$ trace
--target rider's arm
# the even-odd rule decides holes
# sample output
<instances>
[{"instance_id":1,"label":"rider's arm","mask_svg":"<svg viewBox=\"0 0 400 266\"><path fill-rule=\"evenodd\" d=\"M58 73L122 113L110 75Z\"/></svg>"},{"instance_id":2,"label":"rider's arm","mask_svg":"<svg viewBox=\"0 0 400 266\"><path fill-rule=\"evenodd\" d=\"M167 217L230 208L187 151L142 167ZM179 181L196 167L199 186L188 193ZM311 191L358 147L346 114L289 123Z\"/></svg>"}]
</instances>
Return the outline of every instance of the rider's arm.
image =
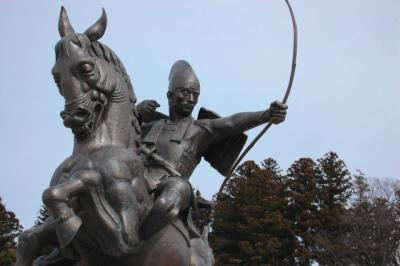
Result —
<instances>
[{"instance_id":1,"label":"rider's arm","mask_svg":"<svg viewBox=\"0 0 400 266\"><path fill-rule=\"evenodd\" d=\"M267 110L255 112L245 112L237 113L227 117L215 119L211 119L207 121L208 126L211 130L214 137L219 138L223 138L232 135L240 133L250 129L267 122L271 122L275 124L279 124L285 120L287 106L278 102L273 102Z\"/></svg>"}]
</instances>

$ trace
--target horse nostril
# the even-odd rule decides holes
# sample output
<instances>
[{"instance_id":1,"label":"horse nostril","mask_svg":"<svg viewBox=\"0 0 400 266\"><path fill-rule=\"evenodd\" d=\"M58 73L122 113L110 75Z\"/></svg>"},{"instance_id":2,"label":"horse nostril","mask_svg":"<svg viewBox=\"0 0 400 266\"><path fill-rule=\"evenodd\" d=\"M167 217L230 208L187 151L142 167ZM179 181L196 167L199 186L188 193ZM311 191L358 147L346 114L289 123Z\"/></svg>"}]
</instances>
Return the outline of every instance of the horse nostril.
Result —
<instances>
[{"instance_id":1,"label":"horse nostril","mask_svg":"<svg viewBox=\"0 0 400 266\"><path fill-rule=\"evenodd\" d=\"M86 109L82 108L77 108L74 112L74 116L78 118L88 118L90 116L90 112Z\"/></svg>"}]
</instances>

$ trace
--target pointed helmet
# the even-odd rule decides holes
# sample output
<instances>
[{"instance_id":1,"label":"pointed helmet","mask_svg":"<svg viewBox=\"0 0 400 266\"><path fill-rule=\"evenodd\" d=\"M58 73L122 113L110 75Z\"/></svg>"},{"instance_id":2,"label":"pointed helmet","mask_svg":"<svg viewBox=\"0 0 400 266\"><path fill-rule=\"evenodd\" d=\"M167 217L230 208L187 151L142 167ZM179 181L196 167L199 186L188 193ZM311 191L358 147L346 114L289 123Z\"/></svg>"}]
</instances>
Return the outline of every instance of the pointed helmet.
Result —
<instances>
[{"instance_id":1,"label":"pointed helmet","mask_svg":"<svg viewBox=\"0 0 400 266\"><path fill-rule=\"evenodd\" d=\"M181 87L194 87L200 89L200 84L198 79L194 71L188 62L184 60L177 60L173 65L170 72L169 79L169 91L173 90L174 88Z\"/></svg>"}]
</instances>

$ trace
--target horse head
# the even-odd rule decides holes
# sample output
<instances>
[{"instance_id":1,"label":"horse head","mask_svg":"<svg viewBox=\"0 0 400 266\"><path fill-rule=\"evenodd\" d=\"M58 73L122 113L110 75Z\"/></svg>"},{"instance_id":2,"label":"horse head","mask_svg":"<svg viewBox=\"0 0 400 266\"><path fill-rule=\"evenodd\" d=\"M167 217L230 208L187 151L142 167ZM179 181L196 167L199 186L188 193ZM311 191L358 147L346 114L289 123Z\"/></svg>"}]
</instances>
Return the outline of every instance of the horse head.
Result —
<instances>
[{"instance_id":1,"label":"horse head","mask_svg":"<svg viewBox=\"0 0 400 266\"><path fill-rule=\"evenodd\" d=\"M52 70L52 74L56 83L60 93L65 98L65 108L60 114L63 120L65 126L71 128L77 139L82 139L88 136L96 130L109 102L121 102L129 99L132 104L133 110L136 100L131 83L124 67L119 59L111 49L98 41L103 35L106 29L107 23L107 18L104 9L100 18L82 34L75 32L68 18L66 10L63 6L61 9L58 26L61 39L55 46L56 62Z\"/></svg>"}]
</instances>

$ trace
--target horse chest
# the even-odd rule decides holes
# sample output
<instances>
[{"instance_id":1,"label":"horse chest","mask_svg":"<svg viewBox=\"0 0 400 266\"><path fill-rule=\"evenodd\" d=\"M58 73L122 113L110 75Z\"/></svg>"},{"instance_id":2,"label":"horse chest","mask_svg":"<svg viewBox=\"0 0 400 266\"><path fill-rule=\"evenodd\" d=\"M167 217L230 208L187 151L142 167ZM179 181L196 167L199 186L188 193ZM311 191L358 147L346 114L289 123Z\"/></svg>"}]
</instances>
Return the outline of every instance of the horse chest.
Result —
<instances>
[{"instance_id":1,"label":"horse chest","mask_svg":"<svg viewBox=\"0 0 400 266\"><path fill-rule=\"evenodd\" d=\"M66 159L59 167L56 171L52 181L50 185L55 185L63 183L68 181L73 177L76 172L83 170L89 170L94 168L94 164L92 160L89 158L83 158L80 156L78 157L71 157Z\"/></svg>"},{"instance_id":2,"label":"horse chest","mask_svg":"<svg viewBox=\"0 0 400 266\"><path fill-rule=\"evenodd\" d=\"M77 172L88 170L94 170L101 174L103 183L106 187L117 181L131 181L131 178L143 176L144 168L140 158L130 151L125 149L107 149L92 153L68 158L62 163L56 171L52 181L50 185L55 185L63 183L73 179Z\"/></svg>"}]
</instances>

